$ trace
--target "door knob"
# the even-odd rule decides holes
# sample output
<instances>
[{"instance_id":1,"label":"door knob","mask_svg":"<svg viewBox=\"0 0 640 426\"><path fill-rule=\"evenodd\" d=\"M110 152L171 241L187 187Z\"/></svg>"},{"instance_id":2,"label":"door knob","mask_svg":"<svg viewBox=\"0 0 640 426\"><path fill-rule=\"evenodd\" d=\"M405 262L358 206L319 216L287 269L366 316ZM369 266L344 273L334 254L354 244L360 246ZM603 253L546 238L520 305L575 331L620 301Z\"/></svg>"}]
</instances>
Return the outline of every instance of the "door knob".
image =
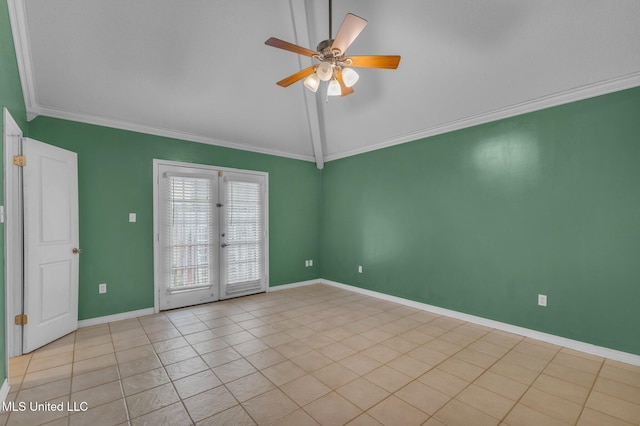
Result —
<instances>
[{"instance_id":1,"label":"door knob","mask_svg":"<svg viewBox=\"0 0 640 426\"><path fill-rule=\"evenodd\" d=\"M82 251L82 249L77 248L73 248L72 251L73 254L80 254Z\"/></svg>"}]
</instances>

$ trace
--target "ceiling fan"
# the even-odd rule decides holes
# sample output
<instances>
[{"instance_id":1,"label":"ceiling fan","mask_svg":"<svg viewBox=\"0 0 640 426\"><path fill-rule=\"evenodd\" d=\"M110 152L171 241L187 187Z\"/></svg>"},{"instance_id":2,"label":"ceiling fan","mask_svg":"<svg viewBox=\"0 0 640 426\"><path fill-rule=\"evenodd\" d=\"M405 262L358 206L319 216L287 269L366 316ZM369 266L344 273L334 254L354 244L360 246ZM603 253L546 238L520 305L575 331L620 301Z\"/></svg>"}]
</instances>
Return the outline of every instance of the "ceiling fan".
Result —
<instances>
[{"instance_id":1,"label":"ceiling fan","mask_svg":"<svg viewBox=\"0 0 640 426\"><path fill-rule=\"evenodd\" d=\"M315 51L272 37L265 41L266 45L282 49L313 58L321 62L319 64L315 64L277 82L281 87L286 87L306 77L304 84L309 90L316 92L321 81L328 81L327 96L346 96L354 92L352 86L358 81L359 76L353 67L396 69L400 61L400 56L395 55L377 56L349 56L344 53L368 23L366 20L351 13L347 14L335 38L332 40L332 4L329 0L329 39L320 42Z\"/></svg>"}]
</instances>

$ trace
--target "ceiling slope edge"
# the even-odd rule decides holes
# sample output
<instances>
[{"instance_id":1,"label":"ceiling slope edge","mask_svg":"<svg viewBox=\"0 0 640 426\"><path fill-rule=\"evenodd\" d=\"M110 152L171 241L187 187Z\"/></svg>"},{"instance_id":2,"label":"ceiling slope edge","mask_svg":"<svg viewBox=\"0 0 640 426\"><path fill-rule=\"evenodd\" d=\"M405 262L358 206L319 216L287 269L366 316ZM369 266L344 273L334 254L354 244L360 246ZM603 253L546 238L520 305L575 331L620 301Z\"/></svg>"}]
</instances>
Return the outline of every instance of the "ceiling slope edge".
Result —
<instances>
[{"instance_id":1,"label":"ceiling slope edge","mask_svg":"<svg viewBox=\"0 0 640 426\"><path fill-rule=\"evenodd\" d=\"M8 0L7 2L16 56L21 83L27 117L29 121L38 116L40 112L35 92L35 84L31 54L30 43L28 32L24 0Z\"/></svg>"},{"instance_id":2,"label":"ceiling slope edge","mask_svg":"<svg viewBox=\"0 0 640 426\"><path fill-rule=\"evenodd\" d=\"M302 91L305 105L311 143L316 165L318 169L323 169L324 165L323 138L322 127L324 123L318 109L315 93L309 92L302 84L297 89ZM302 46L310 46L309 27L305 1L293 0L289 0L292 22L296 39L295 43ZM312 59L297 55L300 69L303 69L313 65Z\"/></svg>"},{"instance_id":3,"label":"ceiling slope edge","mask_svg":"<svg viewBox=\"0 0 640 426\"><path fill-rule=\"evenodd\" d=\"M52 108L44 107L39 107L39 115L54 118L94 125L158 136L218 146L220 147L252 152L311 162L315 161L313 156L294 154L282 151L246 145L235 142L211 138L200 135L151 126L143 124L114 119L103 116L95 116L84 114L80 114Z\"/></svg>"},{"instance_id":4,"label":"ceiling slope edge","mask_svg":"<svg viewBox=\"0 0 640 426\"><path fill-rule=\"evenodd\" d=\"M626 75L582 86L535 99L488 112L442 124L416 131L369 146L341 153L325 156L325 162L336 160L361 154L429 137L499 120L549 108L640 86L640 71Z\"/></svg>"}]
</instances>

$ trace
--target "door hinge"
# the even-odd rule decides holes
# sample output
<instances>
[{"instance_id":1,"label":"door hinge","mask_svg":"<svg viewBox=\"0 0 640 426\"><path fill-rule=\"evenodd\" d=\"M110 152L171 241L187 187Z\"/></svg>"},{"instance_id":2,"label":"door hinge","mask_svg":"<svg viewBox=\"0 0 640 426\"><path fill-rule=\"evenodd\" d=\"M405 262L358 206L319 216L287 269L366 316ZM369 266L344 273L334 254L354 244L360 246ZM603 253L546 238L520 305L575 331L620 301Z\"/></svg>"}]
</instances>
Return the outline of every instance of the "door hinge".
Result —
<instances>
[{"instance_id":1,"label":"door hinge","mask_svg":"<svg viewBox=\"0 0 640 426\"><path fill-rule=\"evenodd\" d=\"M223 176L223 171L218 171L218 176L221 177Z\"/></svg>"},{"instance_id":2,"label":"door hinge","mask_svg":"<svg viewBox=\"0 0 640 426\"><path fill-rule=\"evenodd\" d=\"M15 325L26 325L28 321L28 318L26 314L15 315Z\"/></svg>"},{"instance_id":3,"label":"door hinge","mask_svg":"<svg viewBox=\"0 0 640 426\"><path fill-rule=\"evenodd\" d=\"M26 166L26 156L21 155L17 155L13 157L13 163L15 166L22 167Z\"/></svg>"},{"instance_id":4,"label":"door hinge","mask_svg":"<svg viewBox=\"0 0 640 426\"><path fill-rule=\"evenodd\" d=\"M216 207L220 207L218 208L225 206L221 203L217 203L216 206Z\"/></svg>"}]
</instances>

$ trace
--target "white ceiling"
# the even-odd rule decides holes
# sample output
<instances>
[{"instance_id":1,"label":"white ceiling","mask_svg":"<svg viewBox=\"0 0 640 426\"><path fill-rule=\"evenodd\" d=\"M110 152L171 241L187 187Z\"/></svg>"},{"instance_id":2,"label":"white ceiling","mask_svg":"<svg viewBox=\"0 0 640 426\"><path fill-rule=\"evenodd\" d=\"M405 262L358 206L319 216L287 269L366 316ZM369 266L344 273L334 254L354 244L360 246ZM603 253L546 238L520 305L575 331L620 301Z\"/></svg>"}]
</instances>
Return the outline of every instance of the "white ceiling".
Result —
<instances>
[{"instance_id":1,"label":"white ceiling","mask_svg":"<svg viewBox=\"0 0 640 426\"><path fill-rule=\"evenodd\" d=\"M328 0L55 0L9 0L28 116L44 115L315 161L320 168L326 161L532 110L640 85L640 2L636 0L486 0L334 0L333 5L333 36L348 11L367 19L369 23L347 52L353 54L397 54L403 56L398 70L358 69L361 77L352 96L326 100L321 88L315 96L300 83L281 89L275 82L311 64L311 59L264 45L264 41L272 36L314 49L318 42L328 38Z\"/></svg>"}]
</instances>

